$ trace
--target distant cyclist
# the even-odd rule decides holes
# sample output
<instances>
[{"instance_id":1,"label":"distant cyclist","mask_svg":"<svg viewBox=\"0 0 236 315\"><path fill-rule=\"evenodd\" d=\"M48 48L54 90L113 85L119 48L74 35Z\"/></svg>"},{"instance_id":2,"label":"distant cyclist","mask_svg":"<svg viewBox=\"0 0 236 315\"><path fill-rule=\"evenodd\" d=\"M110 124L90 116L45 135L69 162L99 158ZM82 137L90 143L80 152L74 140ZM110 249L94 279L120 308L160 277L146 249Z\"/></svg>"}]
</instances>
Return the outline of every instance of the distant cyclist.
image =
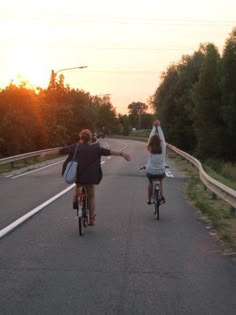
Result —
<instances>
[{"instance_id":1,"label":"distant cyclist","mask_svg":"<svg viewBox=\"0 0 236 315\"><path fill-rule=\"evenodd\" d=\"M78 166L77 174L76 185L73 202L73 208L77 209L77 204L78 200L77 196L81 185L85 185L87 191L88 197L88 206L90 213L90 220L89 224L94 226L96 213L95 212L95 185L99 184L103 176L102 172L101 163L101 156L107 156L111 155L123 157L125 160L130 161L130 156L122 151L115 151L103 148L97 143L92 142L93 135L89 129L83 129L79 134L79 144L77 152L77 156ZM62 148L53 150L48 153L42 154L42 158L49 155L65 154L69 155L66 161L68 161L72 159L75 148L75 145L71 145ZM63 169L65 171L66 164L65 162Z\"/></svg>"},{"instance_id":2,"label":"distant cyclist","mask_svg":"<svg viewBox=\"0 0 236 315\"><path fill-rule=\"evenodd\" d=\"M165 162L166 148L166 144L163 132L158 119L153 123L153 127L150 134L147 147L149 154L146 168L147 172L147 177L149 181L148 186L148 197L147 204L151 204L151 199L153 186L152 182L155 178L160 180L160 193L162 202L166 202L163 193L163 180L165 177Z\"/></svg>"}]
</instances>

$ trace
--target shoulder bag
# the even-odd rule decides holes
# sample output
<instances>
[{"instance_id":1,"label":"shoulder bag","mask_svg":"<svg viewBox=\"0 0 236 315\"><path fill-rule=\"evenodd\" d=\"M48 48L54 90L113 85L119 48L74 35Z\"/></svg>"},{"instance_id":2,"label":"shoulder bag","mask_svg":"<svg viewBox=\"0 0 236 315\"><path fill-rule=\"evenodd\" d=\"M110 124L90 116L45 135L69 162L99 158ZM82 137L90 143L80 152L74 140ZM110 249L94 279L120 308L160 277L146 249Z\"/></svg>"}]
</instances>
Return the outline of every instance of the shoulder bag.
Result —
<instances>
[{"instance_id":1,"label":"shoulder bag","mask_svg":"<svg viewBox=\"0 0 236 315\"><path fill-rule=\"evenodd\" d=\"M76 159L76 156L78 148L78 144L76 144L75 150L73 155L73 159L67 163L66 168L63 175L64 179L67 184L71 184L75 182L76 181L77 171L78 163Z\"/></svg>"}]
</instances>

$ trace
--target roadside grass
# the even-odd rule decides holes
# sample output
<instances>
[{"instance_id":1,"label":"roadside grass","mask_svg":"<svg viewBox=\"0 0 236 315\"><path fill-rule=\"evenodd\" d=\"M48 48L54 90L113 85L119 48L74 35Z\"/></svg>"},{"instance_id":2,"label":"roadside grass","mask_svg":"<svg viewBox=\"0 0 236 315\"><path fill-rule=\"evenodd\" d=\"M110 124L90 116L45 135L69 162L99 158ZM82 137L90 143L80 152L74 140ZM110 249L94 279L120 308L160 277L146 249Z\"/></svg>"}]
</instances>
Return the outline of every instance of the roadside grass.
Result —
<instances>
[{"instance_id":1,"label":"roadside grass","mask_svg":"<svg viewBox=\"0 0 236 315\"><path fill-rule=\"evenodd\" d=\"M210 176L224 184L229 187L235 190L236 190L236 165L234 164L228 163L224 163L220 161L209 160L205 162L204 161L203 166L205 170Z\"/></svg>"},{"instance_id":2,"label":"roadside grass","mask_svg":"<svg viewBox=\"0 0 236 315\"><path fill-rule=\"evenodd\" d=\"M13 162L1 165L0 166L0 174L2 174L10 172L14 170L20 169L26 167L32 166L36 164L37 163L39 163L38 158L39 157L32 157L27 159L15 161L13 164Z\"/></svg>"},{"instance_id":3,"label":"roadside grass","mask_svg":"<svg viewBox=\"0 0 236 315\"><path fill-rule=\"evenodd\" d=\"M11 171L12 169L11 165L9 164L2 164L4 165L0 165L0 174L6 173Z\"/></svg>"},{"instance_id":4,"label":"roadside grass","mask_svg":"<svg viewBox=\"0 0 236 315\"><path fill-rule=\"evenodd\" d=\"M236 254L236 217L231 214L231 206L221 199L220 199L207 189L199 178L198 171L192 164L180 156L176 155L173 151L168 150L168 157L173 160L178 168L185 173L188 178L184 188L186 196L194 208L198 210L200 215L200 219L205 223L211 227L212 234L216 236L216 238L224 244L225 254L234 255ZM213 177L210 173L208 174Z\"/></svg>"}]
</instances>

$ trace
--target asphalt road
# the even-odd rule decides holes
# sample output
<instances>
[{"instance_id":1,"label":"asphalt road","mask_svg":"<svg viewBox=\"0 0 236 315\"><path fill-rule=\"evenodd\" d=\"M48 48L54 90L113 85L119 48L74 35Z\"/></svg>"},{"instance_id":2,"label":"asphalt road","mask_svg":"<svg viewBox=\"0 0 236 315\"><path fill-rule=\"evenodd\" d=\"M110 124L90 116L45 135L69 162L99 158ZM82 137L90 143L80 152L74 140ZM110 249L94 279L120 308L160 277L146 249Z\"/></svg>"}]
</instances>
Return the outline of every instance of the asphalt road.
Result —
<instances>
[{"instance_id":1,"label":"asphalt road","mask_svg":"<svg viewBox=\"0 0 236 315\"><path fill-rule=\"evenodd\" d=\"M165 195L167 202L160 208L160 221L155 220L152 206L146 205L146 192L147 180L144 174L139 172L139 167L146 162L145 143L131 141L104 139L111 148L118 150L126 146L125 151L131 153L132 161L128 162L120 157L103 158L102 166L104 175L102 182L96 189L97 213L96 226L87 228L84 236L79 238L75 211L71 208L72 190L63 194L36 214L0 239L0 315L99 314L206 314L236 314L236 265L230 258L223 255L221 247L198 218L197 213L184 198L183 187L186 179L169 160L171 176L165 179ZM0 177L0 233L13 222L61 192L68 188L61 176L61 162L52 166L26 174L12 174L8 177Z\"/></svg>"}]
</instances>

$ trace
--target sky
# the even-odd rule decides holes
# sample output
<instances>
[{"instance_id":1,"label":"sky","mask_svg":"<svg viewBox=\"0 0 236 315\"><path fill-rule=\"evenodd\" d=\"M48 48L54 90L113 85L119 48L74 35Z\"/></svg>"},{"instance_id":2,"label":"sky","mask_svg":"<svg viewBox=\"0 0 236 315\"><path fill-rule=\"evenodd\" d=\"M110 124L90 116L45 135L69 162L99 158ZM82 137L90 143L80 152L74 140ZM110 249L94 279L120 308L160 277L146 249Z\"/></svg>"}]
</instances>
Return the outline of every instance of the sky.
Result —
<instances>
[{"instance_id":1,"label":"sky","mask_svg":"<svg viewBox=\"0 0 236 315\"><path fill-rule=\"evenodd\" d=\"M27 80L31 85L47 87L52 69L56 71L69 68L85 66L88 68L62 71L66 83L72 88L77 88L94 95L110 94L111 102L118 113L126 114L129 103L136 102L148 103L148 99L154 94L160 82L161 73L174 63L178 63L183 55L187 54L192 55L199 47L200 43L214 42L221 55L225 42L236 23L236 0L230 0L177 0L141 0L121 0L117 1L105 0L42 0L38 1L26 0L7 0L0 3L0 88L6 87L13 80L16 84L20 80Z\"/></svg>"}]
</instances>

